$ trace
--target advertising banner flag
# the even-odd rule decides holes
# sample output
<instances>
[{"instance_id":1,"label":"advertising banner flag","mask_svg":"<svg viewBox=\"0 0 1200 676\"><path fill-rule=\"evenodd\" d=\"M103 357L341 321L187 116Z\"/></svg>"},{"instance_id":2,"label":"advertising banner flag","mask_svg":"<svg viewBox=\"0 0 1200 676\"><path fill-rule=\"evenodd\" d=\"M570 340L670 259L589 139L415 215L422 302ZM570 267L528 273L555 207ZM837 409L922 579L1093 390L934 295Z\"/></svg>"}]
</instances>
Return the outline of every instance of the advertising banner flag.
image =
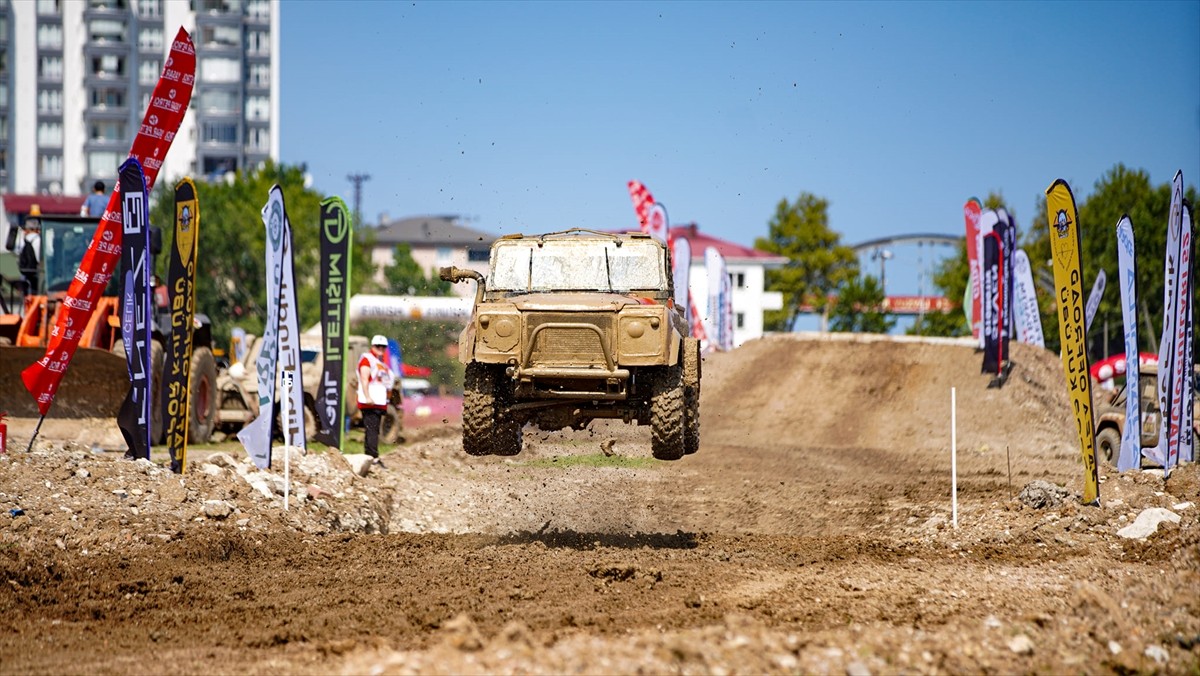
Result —
<instances>
[{"instance_id":1,"label":"advertising banner flag","mask_svg":"<svg viewBox=\"0 0 1200 676\"><path fill-rule=\"evenodd\" d=\"M705 249L705 257L709 291L708 316L709 329L708 334L711 346L720 350L731 350L733 345L731 306L731 285L724 258L714 246Z\"/></svg>"},{"instance_id":2,"label":"advertising banner flag","mask_svg":"<svg viewBox=\"0 0 1200 676\"><path fill-rule=\"evenodd\" d=\"M1194 428L1194 414L1195 388L1187 386L1182 387L1183 401L1181 406L1182 418L1180 438L1179 462L1193 462L1195 453L1195 438L1191 432ZM1188 274L1189 283L1183 303L1186 310L1186 329L1184 341L1184 378L1191 383L1195 378L1191 365L1195 364L1194 345L1194 274ZM1185 199L1182 206L1182 232L1188 233L1191 243L1189 261L1195 262L1196 244L1190 205Z\"/></svg>"},{"instance_id":3,"label":"advertising banner flag","mask_svg":"<svg viewBox=\"0 0 1200 676\"><path fill-rule=\"evenodd\" d=\"M342 447L346 358L347 315L353 230L351 217L346 205L340 197L334 196L321 201L320 212L321 326L322 333L323 371L317 393L316 407L318 428L314 440L338 449Z\"/></svg>"},{"instance_id":4,"label":"advertising banner flag","mask_svg":"<svg viewBox=\"0 0 1200 676\"><path fill-rule=\"evenodd\" d=\"M162 393L163 420L166 430L165 439L171 460L171 469L177 473L182 473L186 464L189 418L191 407L191 365L193 349L193 323L195 311L195 285L200 218L195 183L189 178L185 178L175 185L175 221L173 245L169 252L167 288L170 294L171 331L167 346L163 372Z\"/></svg>"},{"instance_id":5,"label":"advertising banner flag","mask_svg":"<svg viewBox=\"0 0 1200 676\"><path fill-rule=\"evenodd\" d=\"M1072 407L1076 420L1084 471L1083 502L1089 504L1099 502L1098 470L1095 452L1095 435L1084 317L1082 281L1081 238L1075 201L1068 185L1063 179L1057 179L1046 191L1047 222L1049 227L1058 311L1062 361Z\"/></svg>"},{"instance_id":6,"label":"advertising banner flag","mask_svg":"<svg viewBox=\"0 0 1200 676\"><path fill-rule=\"evenodd\" d=\"M1003 249L1000 234L994 231L983 237L982 286L985 295L982 301L982 329L984 340L983 359L980 373L1000 375L1004 358L1002 341L1003 337L1003 274L1002 255Z\"/></svg>"},{"instance_id":7,"label":"advertising banner flag","mask_svg":"<svg viewBox=\"0 0 1200 676\"><path fill-rule=\"evenodd\" d=\"M708 343L708 336L702 316L690 288L688 291L688 306L690 313L690 322L691 336L703 342Z\"/></svg>"},{"instance_id":8,"label":"advertising banner flag","mask_svg":"<svg viewBox=\"0 0 1200 676\"><path fill-rule=\"evenodd\" d=\"M1134 233L1129 215L1123 215L1116 227L1118 250L1118 277L1122 306L1125 352L1126 386L1126 417L1117 464L1118 471L1140 468L1142 426L1140 413L1141 409L1140 367L1138 350L1136 268Z\"/></svg>"},{"instance_id":9,"label":"advertising banner flag","mask_svg":"<svg viewBox=\"0 0 1200 676\"><path fill-rule=\"evenodd\" d=\"M279 353L280 302L283 273L283 255L285 232L283 198L281 190L277 184L271 189L267 203L262 210L262 217L266 233L266 301L267 317L261 341L262 346L255 364L258 388L258 412L256 418L236 434L254 463L261 469L268 469L271 463L271 443L273 428L277 361Z\"/></svg>"},{"instance_id":10,"label":"advertising banner flag","mask_svg":"<svg viewBox=\"0 0 1200 676\"><path fill-rule=\"evenodd\" d=\"M1164 314L1160 344L1157 386L1158 401L1163 420L1161 425L1158 445L1153 452L1144 451L1152 460L1163 466L1165 471L1169 472L1170 447L1174 441L1170 433L1171 404L1173 387L1174 363L1176 352L1176 309L1179 298L1179 274L1181 263L1182 215L1182 172L1177 172L1172 183L1172 196L1167 226L1164 271Z\"/></svg>"},{"instance_id":11,"label":"advertising banner flag","mask_svg":"<svg viewBox=\"0 0 1200 676\"><path fill-rule=\"evenodd\" d=\"M1016 225L1011 216L1004 208L997 210L999 222L1002 226L996 230L1000 234L1002 248L1001 252L1002 294L1003 307L1002 312L1003 323L1002 330L1003 356L1005 360L1009 359L1008 348L1009 342L1015 334L1014 294L1012 293L1014 276L1012 262L1014 253L1016 249Z\"/></svg>"},{"instance_id":12,"label":"advertising banner flag","mask_svg":"<svg viewBox=\"0 0 1200 676\"><path fill-rule=\"evenodd\" d=\"M1178 212L1172 204L1172 217L1179 219L1171 226L1179 230L1179 263L1176 279L1176 293L1173 346L1169 428L1170 439L1167 448L1165 471L1177 466L1185 448L1191 449L1193 437L1193 429L1184 427L1185 415L1185 402L1191 400L1189 394L1193 391L1194 373L1193 365L1188 359L1188 348L1191 331L1189 326L1190 314L1189 309L1192 303L1192 256L1193 246L1190 222L1186 222L1182 215L1187 205L1181 200ZM1180 186L1183 178L1179 173Z\"/></svg>"},{"instance_id":13,"label":"advertising banner flag","mask_svg":"<svg viewBox=\"0 0 1200 676\"><path fill-rule=\"evenodd\" d=\"M306 450L301 354L300 345L300 328L294 270L294 237L284 205L283 221L284 233L282 271L279 301L279 370L283 389L281 405L284 438L286 446ZM288 470L287 460L285 456L285 474ZM280 203L284 204L281 194Z\"/></svg>"},{"instance_id":14,"label":"advertising banner flag","mask_svg":"<svg viewBox=\"0 0 1200 676\"><path fill-rule=\"evenodd\" d=\"M1013 280L1014 308L1018 342L1045 348L1044 335L1030 262L1026 253L1018 248L1013 257Z\"/></svg>"},{"instance_id":15,"label":"advertising banner flag","mask_svg":"<svg viewBox=\"0 0 1200 676\"><path fill-rule=\"evenodd\" d=\"M672 240L671 247L672 271L675 305L684 317L689 326L691 326L692 308L689 302L690 296L689 279L690 281L691 251L690 242L685 236L677 236Z\"/></svg>"},{"instance_id":16,"label":"advertising banner flag","mask_svg":"<svg viewBox=\"0 0 1200 676\"><path fill-rule=\"evenodd\" d=\"M109 202L64 299L44 356L22 372L22 382L37 402L40 414L44 417L52 405L56 391L82 336L82 328L90 321L95 305L118 266L122 242L123 221L119 185L110 197ZM146 192L150 191L186 111L193 90L196 56L189 34L181 28L175 37L162 74L154 90L129 156L141 164Z\"/></svg>"},{"instance_id":17,"label":"advertising banner flag","mask_svg":"<svg viewBox=\"0 0 1200 676\"><path fill-rule=\"evenodd\" d=\"M650 209L647 226L645 230L653 237L664 243L668 243L669 237L669 223L666 210L663 204L655 202Z\"/></svg>"},{"instance_id":18,"label":"advertising banner flag","mask_svg":"<svg viewBox=\"0 0 1200 676\"><path fill-rule=\"evenodd\" d=\"M650 218L651 209L654 204L654 199L645 186L637 180L632 180L627 183L630 195L640 227L643 232L649 232Z\"/></svg>"},{"instance_id":19,"label":"advertising banner flag","mask_svg":"<svg viewBox=\"0 0 1200 676\"><path fill-rule=\"evenodd\" d=\"M984 299L991 297L995 292L985 288L989 281L984 270L983 256L984 252L984 238L992 233L999 220L999 216L995 210L987 210L982 212L978 223L978 230L976 236L976 246L980 270L980 314L976 319L980 324L980 332L977 337L979 341L978 345L981 350L985 348L985 332L982 323L987 312Z\"/></svg>"},{"instance_id":20,"label":"advertising banner flag","mask_svg":"<svg viewBox=\"0 0 1200 676\"><path fill-rule=\"evenodd\" d=\"M1089 330L1097 312L1106 287L1106 274L1104 270L1100 269L1088 296L1085 308L1085 332Z\"/></svg>"},{"instance_id":21,"label":"advertising banner flag","mask_svg":"<svg viewBox=\"0 0 1200 676\"><path fill-rule=\"evenodd\" d=\"M982 296L980 287L981 271L981 266L978 242L982 206L977 198L972 197L965 204L963 210L966 229L965 242L969 266L970 279L967 287L971 295L971 302L969 306L964 305L973 337L980 338L981 300Z\"/></svg>"},{"instance_id":22,"label":"advertising banner flag","mask_svg":"<svg viewBox=\"0 0 1200 676\"><path fill-rule=\"evenodd\" d=\"M152 312L150 278L148 210L146 189L142 170L138 160L130 159L121 165L119 176L119 190L122 200L122 244L120 261L121 295L120 302L121 332L131 385L117 415L118 426L127 444L129 457L149 459L151 443L151 407L152 379L151 370Z\"/></svg>"}]
</instances>

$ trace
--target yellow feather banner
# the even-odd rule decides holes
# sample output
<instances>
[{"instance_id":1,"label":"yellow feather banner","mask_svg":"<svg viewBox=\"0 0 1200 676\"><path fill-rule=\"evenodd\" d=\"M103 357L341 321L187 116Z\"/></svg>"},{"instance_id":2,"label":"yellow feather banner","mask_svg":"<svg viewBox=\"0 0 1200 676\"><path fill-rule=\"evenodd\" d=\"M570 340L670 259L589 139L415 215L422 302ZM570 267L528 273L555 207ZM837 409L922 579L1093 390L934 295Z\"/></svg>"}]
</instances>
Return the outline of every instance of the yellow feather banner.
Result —
<instances>
[{"instance_id":1,"label":"yellow feather banner","mask_svg":"<svg viewBox=\"0 0 1200 676\"><path fill-rule=\"evenodd\" d=\"M1099 504L1098 471L1095 449L1091 387L1086 346L1086 334L1080 250L1081 241L1076 204L1068 184L1059 178L1046 191L1046 204L1055 282L1061 347L1061 355L1072 407L1076 420L1084 469L1084 504Z\"/></svg>"}]
</instances>

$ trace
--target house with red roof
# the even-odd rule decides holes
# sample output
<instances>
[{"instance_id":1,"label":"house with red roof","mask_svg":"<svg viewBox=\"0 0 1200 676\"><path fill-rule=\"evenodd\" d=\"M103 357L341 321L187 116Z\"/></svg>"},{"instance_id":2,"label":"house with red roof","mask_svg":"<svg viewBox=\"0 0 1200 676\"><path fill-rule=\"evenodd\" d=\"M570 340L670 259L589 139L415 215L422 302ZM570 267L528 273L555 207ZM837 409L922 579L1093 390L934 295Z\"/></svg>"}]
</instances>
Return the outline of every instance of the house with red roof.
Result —
<instances>
[{"instance_id":1,"label":"house with red roof","mask_svg":"<svg viewBox=\"0 0 1200 676\"><path fill-rule=\"evenodd\" d=\"M684 237L689 241L691 252L691 268L689 274L689 285L692 297L707 325L709 284L705 261L705 250L712 246L724 257L733 290L734 334L734 347L763 335L763 313L767 310L780 310L784 306L781 292L765 290L765 272L769 269L781 267L789 261L786 257L748 247L703 233L695 223L670 228L671 238Z\"/></svg>"}]
</instances>

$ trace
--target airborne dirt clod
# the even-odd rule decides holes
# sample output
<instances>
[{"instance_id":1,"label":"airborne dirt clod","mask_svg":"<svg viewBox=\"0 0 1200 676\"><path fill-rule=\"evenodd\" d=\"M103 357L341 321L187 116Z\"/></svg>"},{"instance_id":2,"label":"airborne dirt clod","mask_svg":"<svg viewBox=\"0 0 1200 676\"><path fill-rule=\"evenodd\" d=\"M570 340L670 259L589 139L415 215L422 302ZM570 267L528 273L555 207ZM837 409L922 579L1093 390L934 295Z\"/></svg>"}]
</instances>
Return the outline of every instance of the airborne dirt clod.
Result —
<instances>
[{"instance_id":1,"label":"airborne dirt clod","mask_svg":"<svg viewBox=\"0 0 1200 676\"><path fill-rule=\"evenodd\" d=\"M617 423L558 434L526 427L523 453L514 457L470 457L462 452L459 428L432 429L396 448L363 478L321 453L291 456L289 510L283 511L281 451L271 473L258 472L239 454L193 452L186 476L93 449L77 425L63 441L44 434L27 454L30 427L13 427L7 456L0 456L0 668L5 673L896 673L1131 672L1196 673L1200 659L1200 471L1186 464L1164 482L1160 471L1118 473L1102 465L1101 507L1080 506L1082 472L1060 364L1053 354L1014 344L1012 374L1003 389L988 389L977 352L959 343L788 336L765 338L704 360L701 450L677 462L654 462L643 431ZM955 529L950 501L950 388L956 388L959 505ZM1152 507L1178 515L1141 540L1116 534ZM1037 481L1038 500L1017 497Z\"/></svg>"}]
</instances>

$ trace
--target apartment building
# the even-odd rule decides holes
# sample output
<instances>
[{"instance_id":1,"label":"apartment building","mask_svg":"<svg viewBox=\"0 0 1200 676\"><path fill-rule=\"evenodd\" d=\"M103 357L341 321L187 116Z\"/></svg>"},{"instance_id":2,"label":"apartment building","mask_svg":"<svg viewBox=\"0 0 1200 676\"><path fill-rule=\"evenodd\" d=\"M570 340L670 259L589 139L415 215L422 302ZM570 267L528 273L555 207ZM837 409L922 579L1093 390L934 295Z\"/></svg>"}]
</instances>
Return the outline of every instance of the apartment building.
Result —
<instances>
[{"instance_id":1,"label":"apartment building","mask_svg":"<svg viewBox=\"0 0 1200 676\"><path fill-rule=\"evenodd\" d=\"M192 35L197 55L196 83L190 108L161 172L163 178L214 178L232 170L252 168L279 155L279 0L0 0L0 192L79 195L88 193L97 179L111 187L137 130L175 34L182 25Z\"/></svg>"}]
</instances>

